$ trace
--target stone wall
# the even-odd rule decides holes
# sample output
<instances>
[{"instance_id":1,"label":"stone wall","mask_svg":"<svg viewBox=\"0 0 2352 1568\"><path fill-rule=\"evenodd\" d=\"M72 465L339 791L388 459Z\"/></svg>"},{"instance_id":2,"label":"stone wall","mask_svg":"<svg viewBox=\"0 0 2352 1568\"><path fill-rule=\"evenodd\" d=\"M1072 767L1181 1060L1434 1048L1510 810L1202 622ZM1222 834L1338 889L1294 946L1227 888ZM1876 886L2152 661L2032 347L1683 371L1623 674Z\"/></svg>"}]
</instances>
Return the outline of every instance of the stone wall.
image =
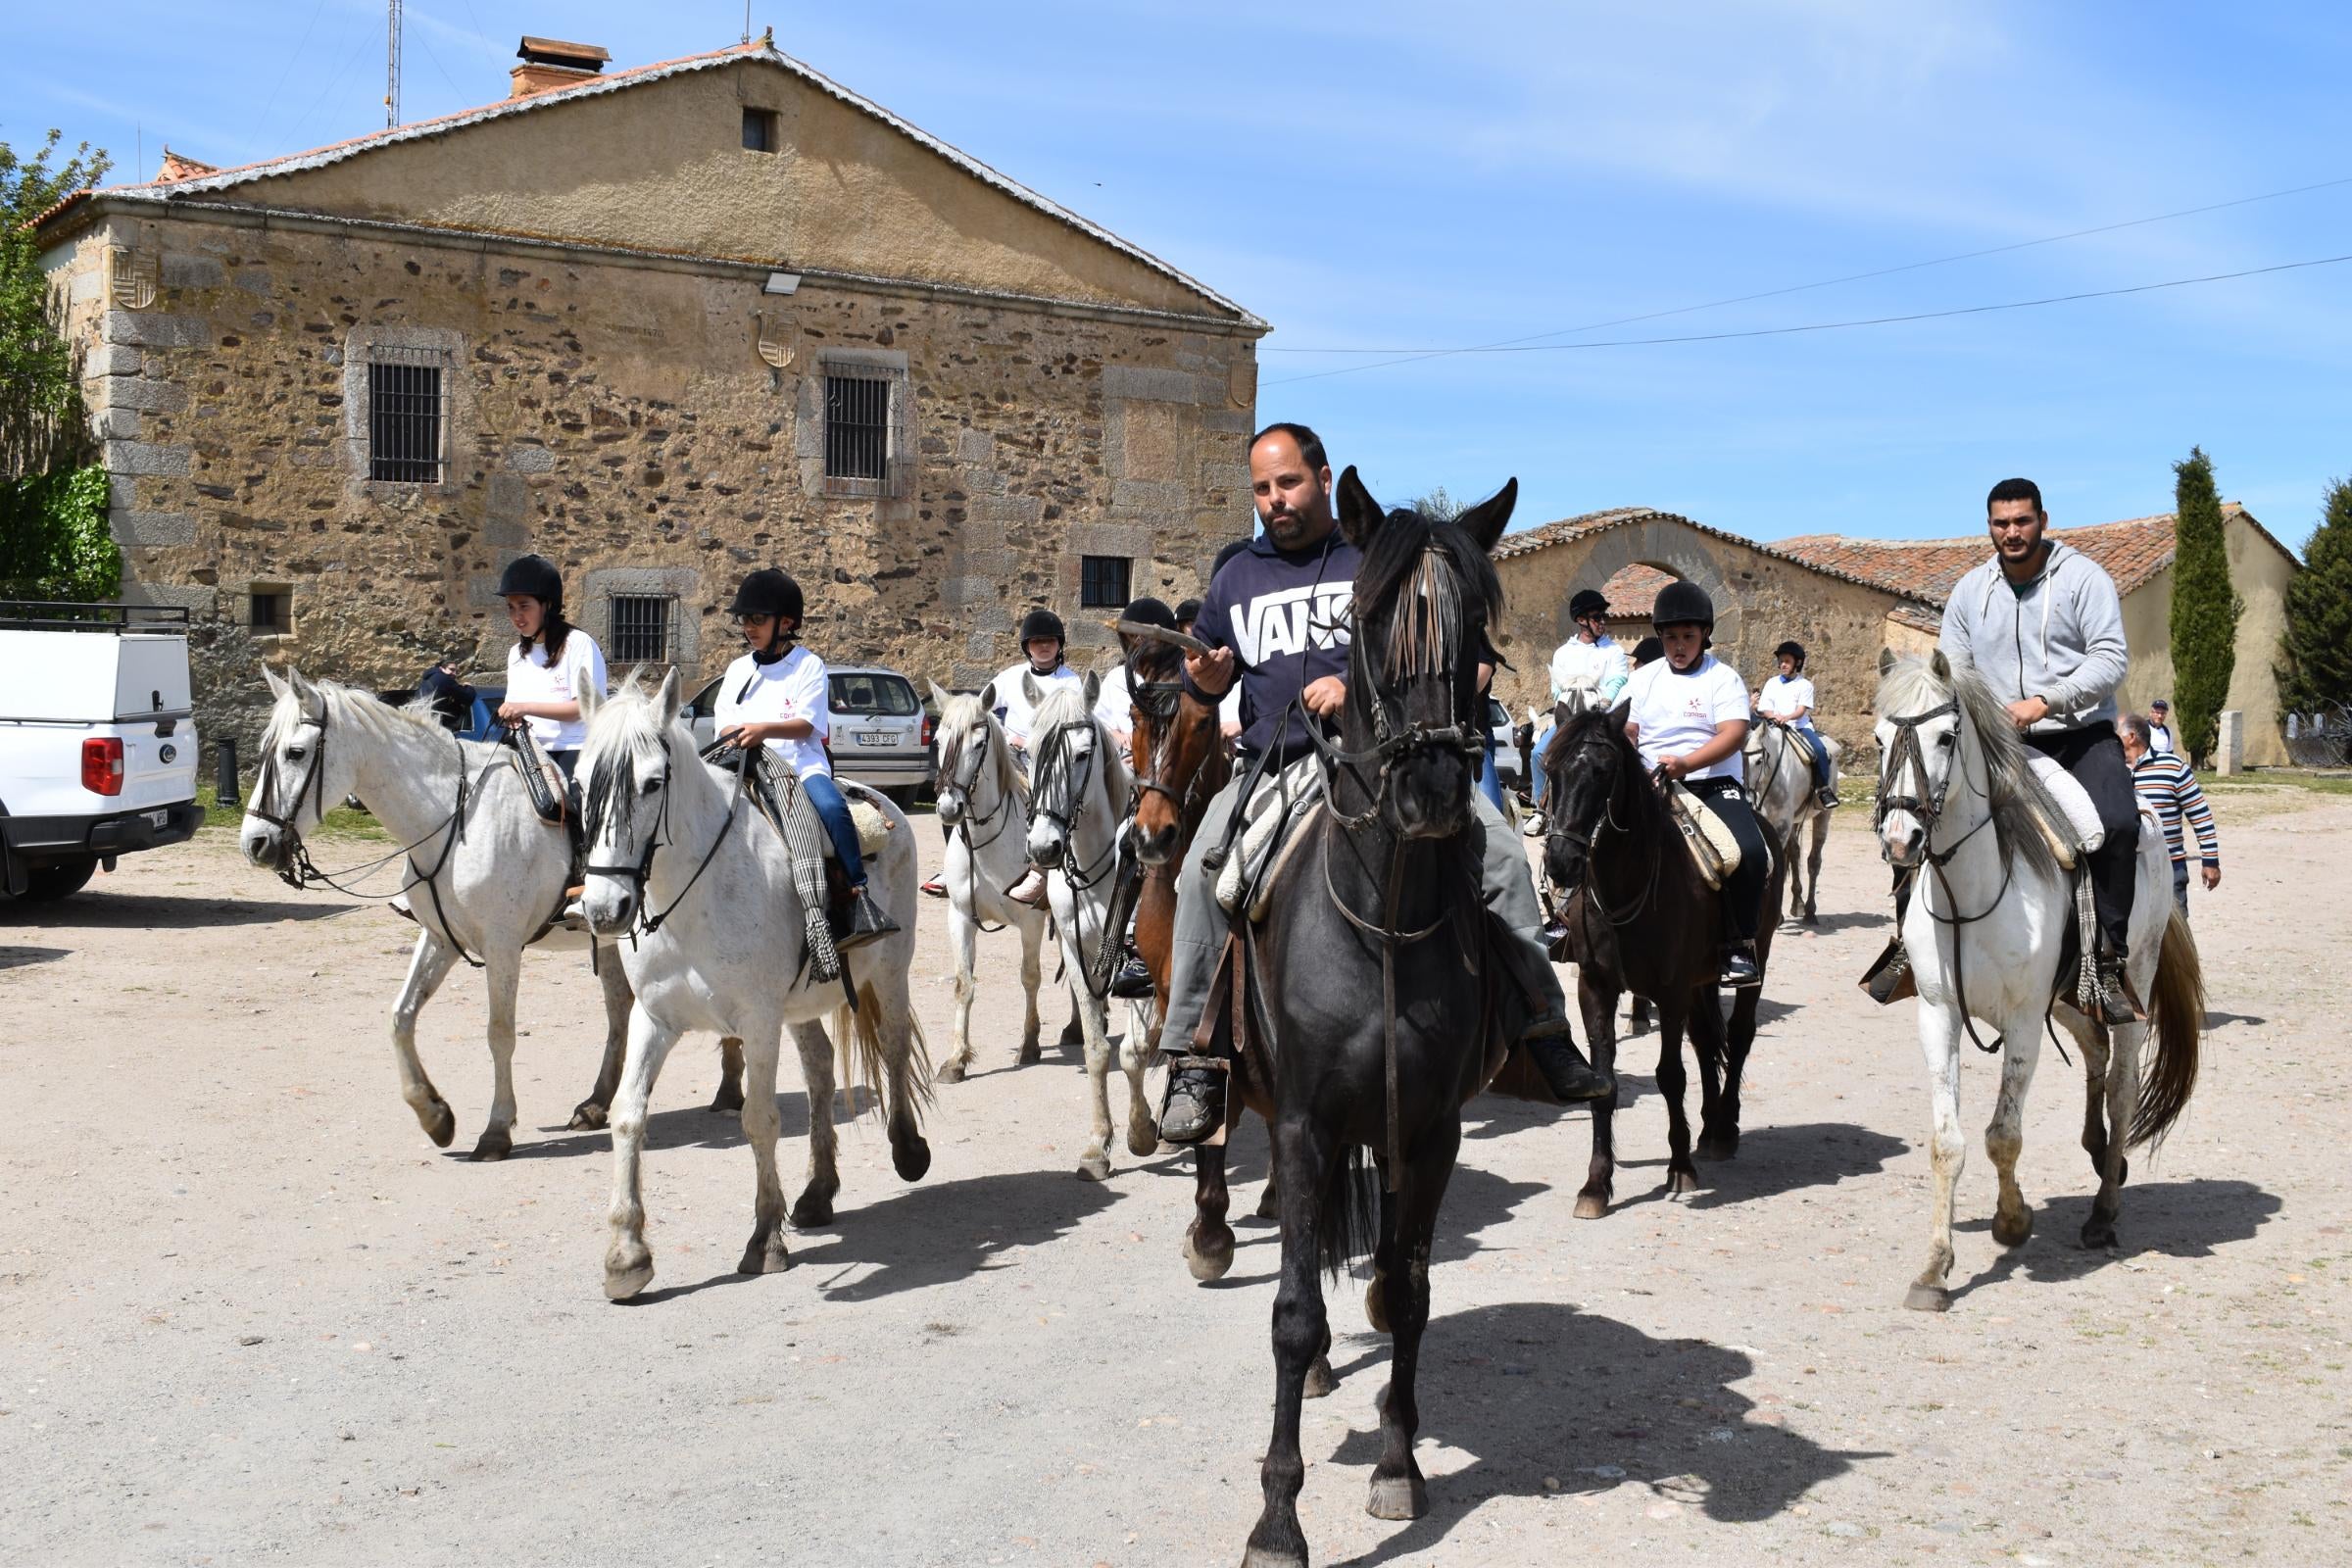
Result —
<instances>
[{"instance_id":1,"label":"stone wall","mask_svg":"<svg viewBox=\"0 0 2352 1568\"><path fill-rule=\"evenodd\" d=\"M1700 528L1664 513L1599 529L1512 555L1507 536L1496 562L1507 604L1496 646L1512 666L1497 677L1495 690L1515 715L1548 701L1547 669L1552 651L1574 631L1566 611L1570 598L1580 587L1596 587L1628 564L1648 565L1704 587L1716 605L1715 656L1738 669L1752 690L1775 671L1770 650L1788 637L1804 644L1817 693L1816 722L1857 758L1871 753L1877 660L1886 641L1886 613L1898 601L1890 594L1833 576Z\"/></svg>"},{"instance_id":2,"label":"stone wall","mask_svg":"<svg viewBox=\"0 0 2352 1568\"><path fill-rule=\"evenodd\" d=\"M163 219L109 215L45 258L87 354L86 394L113 479L113 527L124 550L126 593L246 626L254 591L290 593L291 631L252 639L272 661L369 686L407 684L437 656L469 649L482 678L501 679L511 636L493 589L505 562L533 549L564 567L573 618L606 640L605 595L647 592L675 595L673 658L691 674L715 673L735 650L720 611L744 571L772 563L795 572L808 593L808 642L835 662L880 662L949 686L973 686L1017 656L1013 628L1029 603L1052 605L1072 624L1073 659L1111 646L1110 612L1078 606L1082 556L1129 557L1134 592L1194 593L1218 545L1250 527L1246 452L1256 380L1250 334L1097 308L1056 308L928 289L805 284L792 296L763 295L764 270L720 263L655 263L554 247L534 249L192 211ZM445 482L397 484L369 478L367 356L379 347L441 355L448 397ZM825 494L821 435L824 367L837 358L901 377L903 495L860 498ZM252 711L241 699L203 720L242 728ZM109 284L146 269L155 286L141 309L138 290Z\"/></svg>"}]
</instances>

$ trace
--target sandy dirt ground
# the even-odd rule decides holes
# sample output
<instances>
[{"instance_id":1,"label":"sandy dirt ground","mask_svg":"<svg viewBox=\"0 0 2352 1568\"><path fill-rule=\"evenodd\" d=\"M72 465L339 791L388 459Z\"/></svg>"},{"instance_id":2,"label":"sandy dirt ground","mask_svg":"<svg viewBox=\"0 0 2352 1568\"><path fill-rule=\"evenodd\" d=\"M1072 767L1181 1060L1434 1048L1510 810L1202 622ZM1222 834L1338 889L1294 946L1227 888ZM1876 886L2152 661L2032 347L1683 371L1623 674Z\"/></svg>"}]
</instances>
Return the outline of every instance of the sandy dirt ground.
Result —
<instances>
[{"instance_id":1,"label":"sandy dirt ground","mask_svg":"<svg viewBox=\"0 0 2352 1568\"><path fill-rule=\"evenodd\" d=\"M870 1119L845 1135L838 1225L797 1236L789 1273L740 1279L733 1266L752 1222L753 1163L732 1119L708 1114L716 1052L682 1046L657 1091L647 1184L659 1279L637 1304L601 1296L609 1140L560 1129L592 1078L602 1023L584 961L535 956L524 972L516 1154L503 1165L465 1162L490 1093L480 985L462 969L423 1019L420 1044L460 1121L454 1150L433 1150L397 1096L385 1017L411 944L383 906L284 890L211 831L186 848L136 858L61 906L0 906L0 1539L28 1562L1105 1564L1234 1563L1255 1513L1271 1389L1272 1226L1247 1220L1233 1276L1196 1286L1177 1251L1192 1194L1189 1156L1126 1157L1106 1186L1071 1175L1084 1131L1083 1077L1067 1053L1014 1070L1018 1001L1009 936L985 945L979 1075L938 1093L927 1180L903 1186ZM2159 1563L2352 1561L2345 950L2352 927L2352 802L2283 790L2223 799L2229 879L2194 908L2212 990L2205 1078L2161 1157L2136 1157L2115 1254L2076 1248L2094 1183L2078 1144L2082 1079L2045 1052L2020 1172L2039 1222L2028 1246L2004 1255L1987 1233L1994 1180L1980 1142L1996 1069L1970 1054L1957 1302L1943 1318L1899 1308L1927 1245L1926 1088L1908 1004L1881 1013L1851 984L1886 929L1885 875L1856 808L1840 813L1817 934L1787 934L1774 955L1740 1154L1690 1200L1666 1200L1654 1035L1632 1041L1618 1209L1597 1223L1571 1218L1590 1140L1583 1116L1481 1101L1445 1211L1421 1391L1430 1512L1402 1526L1364 1513L1386 1353L1348 1282L1333 1293L1339 1393L1307 1407L1304 1522L1319 1563ZM916 993L935 1055L946 1051L951 990L940 905L925 903ZM783 1158L793 1179L809 1111L787 1051ZM1265 1146L1253 1126L1238 1148L1237 1216L1254 1200Z\"/></svg>"}]
</instances>

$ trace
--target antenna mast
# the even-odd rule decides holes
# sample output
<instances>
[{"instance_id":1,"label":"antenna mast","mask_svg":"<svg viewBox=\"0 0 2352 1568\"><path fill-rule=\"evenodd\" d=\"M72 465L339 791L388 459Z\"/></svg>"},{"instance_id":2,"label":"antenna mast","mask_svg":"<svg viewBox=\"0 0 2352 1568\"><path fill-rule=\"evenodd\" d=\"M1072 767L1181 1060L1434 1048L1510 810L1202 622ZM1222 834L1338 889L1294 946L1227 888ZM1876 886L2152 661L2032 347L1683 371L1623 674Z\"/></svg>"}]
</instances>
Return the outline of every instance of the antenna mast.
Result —
<instances>
[{"instance_id":1,"label":"antenna mast","mask_svg":"<svg viewBox=\"0 0 2352 1568\"><path fill-rule=\"evenodd\" d=\"M387 129L399 124L400 72L402 25L402 0L387 0L387 86L384 100Z\"/></svg>"}]
</instances>

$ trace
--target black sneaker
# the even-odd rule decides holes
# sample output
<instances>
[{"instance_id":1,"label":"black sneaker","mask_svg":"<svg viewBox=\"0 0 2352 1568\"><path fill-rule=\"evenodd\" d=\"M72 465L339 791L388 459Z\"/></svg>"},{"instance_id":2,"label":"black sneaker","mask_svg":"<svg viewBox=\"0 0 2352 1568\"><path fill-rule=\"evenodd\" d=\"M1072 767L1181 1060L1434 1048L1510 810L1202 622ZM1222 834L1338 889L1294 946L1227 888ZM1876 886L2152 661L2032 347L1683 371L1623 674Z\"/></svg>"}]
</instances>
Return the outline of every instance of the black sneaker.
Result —
<instances>
[{"instance_id":1,"label":"black sneaker","mask_svg":"<svg viewBox=\"0 0 2352 1568\"><path fill-rule=\"evenodd\" d=\"M1153 981L1150 970L1139 956L1128 956L1113 977L1108 988L1110 996L1125 1000L1142 1000L1150 998L1153 993Z\"/></svg>"},{"instance_id":2,"label":"black sneaker","mask_svg":"<svg viewBox=\"0 0 2352 1568\"><path fill-rule=\"evenodd\" d=\"M1159 1122L1161 1139L1172 1145L1188 1145L1203 1140L1224 1122L1227 1065L1221 1058L1189 1056L1175 1057L1169 1071Z\"/></svg>"},{"instance_id":3,"label":"black sneaker","mask_svg":"<svg viewBox=\"0 0 2352 1568\"><path fill-rule=\"evenodd\" d=\"M1577 1047L1571 1035L1564 1029L1526 1037L1522 1043L1529 1056L1556 1097L1565 1103L1605 1099L1614 1093L1614 1080L1592 1065Z\"/></svg>"},{"instance_id":4,"label":"black sneaker","mask_svg":"<svg viewBox=\"0 0 2352 1568\"><path fill-rule=\"evenodd\" d=\"M1825 809L1836 809L1841 805L1836 787L1825 787L1818 792L1819 805Z\"/></svg>"},{"instance_id":5,"label":"black sneaker","mask_svg":"<svg viewBox=\"0 0 2352 1568\"><path fill-rule=\"evenodd\" d=\"M1743 942L1727 949L1722 959L1718 984L1725 987L1740 989L1758 987L1762 981L1762 971L1755 956L1752 944Z\"/></svg>"}]
</instances>

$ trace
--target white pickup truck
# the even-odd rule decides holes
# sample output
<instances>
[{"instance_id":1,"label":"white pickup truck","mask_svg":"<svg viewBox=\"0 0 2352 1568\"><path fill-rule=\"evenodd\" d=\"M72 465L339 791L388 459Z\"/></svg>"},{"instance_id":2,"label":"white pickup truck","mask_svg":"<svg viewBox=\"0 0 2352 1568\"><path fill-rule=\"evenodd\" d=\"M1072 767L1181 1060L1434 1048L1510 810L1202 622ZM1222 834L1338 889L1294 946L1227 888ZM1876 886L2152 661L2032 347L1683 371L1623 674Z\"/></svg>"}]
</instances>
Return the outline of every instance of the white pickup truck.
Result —
<instances>
[{"instance_id":1,"label":"white pickup truck","mask_svg":"<svg viewBox=\"0 0 2352 1568\"><path fill-rule=\"evenodd\" d=\"M182 842L194 834L204 815L195 801L198 740L192 715L185 609L0 602L0 895L37 900L63 899L83 887L101 864L111 871L119 855Z\"/></svg>"}]
</instances>

